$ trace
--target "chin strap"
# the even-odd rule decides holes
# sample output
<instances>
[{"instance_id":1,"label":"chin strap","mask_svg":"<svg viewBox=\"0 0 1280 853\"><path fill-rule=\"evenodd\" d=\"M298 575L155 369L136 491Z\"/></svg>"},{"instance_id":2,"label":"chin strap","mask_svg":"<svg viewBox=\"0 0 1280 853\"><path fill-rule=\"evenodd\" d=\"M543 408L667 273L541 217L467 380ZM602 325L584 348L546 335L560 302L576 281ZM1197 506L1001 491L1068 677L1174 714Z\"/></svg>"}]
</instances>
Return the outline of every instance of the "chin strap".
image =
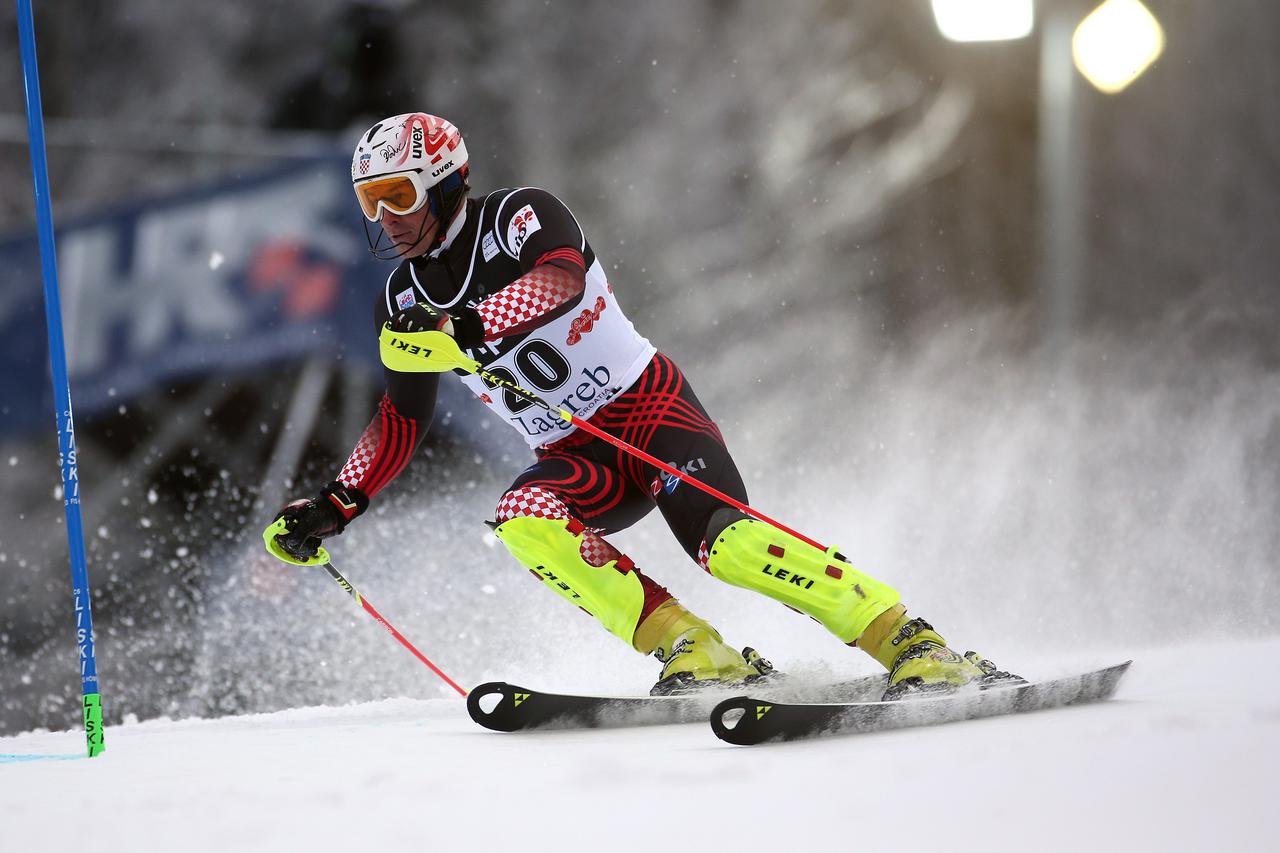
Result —
<instances>
[{"instance_id":1,"label":"chin strap","mask_svg":"<svg viewBox=\"0 0 1280 853\"><path fill-rule=\"evenodd\" d=\"M427 253L428 257L436 257L450 246L453 240L462 229L466 219L466 202L469 196L468 167L463 169L427 191L429 210L438 219L442 219L439 212L448 205L450 226L442 233L438 231ZM405 253L394 245L383 247L382 242L385 233L379 224L375 236L367 219L363 220L369 252L380 260L394 260L404 257ZM423 233L421 228L414 245L422 239Z\"/></svg>"},{"instance_id":2,"label":"chin strap","mask_svg":"<svg viewBox=\"0 0 1280 853\"><path fill-rule=\"evenodd\" d=\"M435 257L448 248L463 226L466 216L466 203L469 193L469 166L464 166L460 170L427 191L430 211L439 220L443 221L447 216L441 212L448 209L449 227L442 233L438 232L428 253L428 257Z\"/></svg>"},{"instance_id":3,"label":"chin strap","mask_svg":"<svg viewBox=\"0 0 1280 853\"><path fill-rule=\"evenodd\" d=\"M442 236L438 231L431 250L428 254L429 257L437 257L449 248L454 240L465 225L467 209L465 194L460 201L458 209L454 214L449 226Z\"/></svg>"}]
</instances>

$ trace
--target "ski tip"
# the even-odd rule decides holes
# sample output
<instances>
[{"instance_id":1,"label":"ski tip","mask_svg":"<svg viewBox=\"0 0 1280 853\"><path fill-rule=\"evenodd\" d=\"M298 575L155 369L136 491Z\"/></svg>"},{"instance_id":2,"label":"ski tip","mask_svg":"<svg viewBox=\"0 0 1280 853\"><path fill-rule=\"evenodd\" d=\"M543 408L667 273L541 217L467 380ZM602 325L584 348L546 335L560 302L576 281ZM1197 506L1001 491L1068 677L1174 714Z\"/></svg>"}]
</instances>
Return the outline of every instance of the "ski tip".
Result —
<instances>
[{"instance_id":1,"label":"ski tip","mask_svg":"<svg viewBox=\"0 0 1280 853\"><path fill-rule=\"evenodd\" d=\"M1110 698L1115 692L1121 680L1127 672L1134 660L1130 659L1102 670L1101 674L1104 684L1104 689L1103 698Z\"/></svg>"},{"instance_id":2,"label":"ski tip","mask_svg":"<svg viewBox=\"0 0 1280 853\"><path fill-rule=\"evenodd\" d=\"M1085 673L1080 677L1087 677L1091 675L1118 682L1121 677L1126 674L1134 660L1130 659L1113 665L1101 668L1091 673Z\"/></svg>"},{"instance_id":3,"label":"ski tip","mask_svg":"<svg viewBox=\"0 0 1280 853\"><path fill-rule=\"evenodd\" d=\"M716 736L726 742L736 745L751 745L761 742L762 728L761 721L772 707L767 700L758 700L748 696L738 696L720 702L710 712L710 725Z\"/></svg>"},{"instance_id":4,"label":"ski tip","mask_svg":"<svg viewBox=\"0 0 1280 853\"><path fill-rule=\"evenodd\" d=\"M483 727L496 731L509 732L514 731L521 727L522 721L512 712L533 692L524 688L501 681L480 684L468 693L466 703L468 712L472 720Z\"/></svg>"}]
</instances>

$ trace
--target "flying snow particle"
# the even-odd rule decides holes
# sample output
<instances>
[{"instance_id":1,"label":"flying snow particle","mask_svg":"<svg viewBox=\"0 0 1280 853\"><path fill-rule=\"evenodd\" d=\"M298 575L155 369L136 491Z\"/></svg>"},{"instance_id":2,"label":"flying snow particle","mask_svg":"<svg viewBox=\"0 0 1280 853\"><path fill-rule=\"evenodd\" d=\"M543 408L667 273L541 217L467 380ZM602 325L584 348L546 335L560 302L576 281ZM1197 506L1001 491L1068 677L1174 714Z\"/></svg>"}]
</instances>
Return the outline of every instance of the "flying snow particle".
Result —
<instances>
[{"instance_id":1,"label":"flying snow particle","mask_svg":"<svg viewBox=\"0 0 1280 853\"><path fill-rule=\"evenodd\" d=\"M481 588L481 592L487 595L492 595L496 593L496 589L493 585L489 584L484 584Z\"/></svg>"},{"instance_id":2,"label":"flying snow particle","mask_svg":"<svg viewBox=\"0 0 1280 853\"><path fill-rule=\"evenodd\" d=\"M180 558L184 558L189 555L190 551L186 546L180 546L176 549L175 554Z\"/></svg>"},{"instance_id":3,"label":"flying snow particle","mask_svg":"<svg viewBox=\"0 0 1280 853\"><path fill-rule=\"evenodd\" d=\"M18 456L11 456L8 461L9 466L12 467L16 466L18 463Z\"/></svg>"},{"instance_id":4,"label":"flying snow particle","mask_svg":"<svg viewBox=\"0 0 1280 853\"><path fill-rule=\"evenodd\" d=\"M148 490L147 496L147 500L149 504L154 505L158 502L158 495L155 489L153 488Z\"/></svg>"},{"instance_id":5,"label":"flying snow particle","mask_svg":"<svg viewBox=\"0 0 1280 853\"><path fill-rule=\"evenodd\" d=\"M221 267L225 260L224 256L219 251L213 251L210 256L209 261L209 268L212 270L216 270Z\"/></svg>"}]
</instances>

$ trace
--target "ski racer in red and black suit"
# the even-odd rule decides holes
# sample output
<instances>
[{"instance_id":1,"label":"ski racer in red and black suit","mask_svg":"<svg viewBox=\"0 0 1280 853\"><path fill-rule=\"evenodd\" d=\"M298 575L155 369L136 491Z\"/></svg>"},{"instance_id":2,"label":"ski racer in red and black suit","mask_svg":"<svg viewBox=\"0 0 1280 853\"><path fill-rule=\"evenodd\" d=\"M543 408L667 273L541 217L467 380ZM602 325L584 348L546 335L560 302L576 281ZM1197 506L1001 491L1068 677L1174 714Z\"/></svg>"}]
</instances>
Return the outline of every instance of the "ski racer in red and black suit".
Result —
<instances>
[{"instance_id":1,"label":"ski racer in red and black suit","mask_svg":"<svg viewBox=\"0 0 1280 853\"><path fill-rule=\"evenodd\" d=\"M502 189L471 199L466 146L454 125L435 116L413 112L381 121L360 138L352 162L353 187L368 222L382 227L371 249L402 260L375 297L375 336L387 323L396 332L443 330L490 373L503 377L745 504L746 487L719 431L678 366L640 335L624 314L582 227L561 200L539 188ZM475 394L523 436L536 458L496 503L494 529L510 551L553 591L585 610L638 652L654 655L664 664L653 692L676 692L714 683L744 683L767 675L771 666L750 648L737 653L710 624L694 615L604 538L635 523L656 506L685 551L702 569L727 582L761 592L815 618L845 643L863 648L890 670L889 695L950 688L989 677L994 669L975 655L961 658L923 619L908 619L895 590L856 569L834 551L825 552L747 515L472 374L458 373ZM316 554L323 538L340 533L405 467L430 426L440 374L388 371L379 409L337 477L316 499L295 502L280 512L288 532L267 538L268 549L283 561L302 562Z\"/></svg>"}]
</instances>

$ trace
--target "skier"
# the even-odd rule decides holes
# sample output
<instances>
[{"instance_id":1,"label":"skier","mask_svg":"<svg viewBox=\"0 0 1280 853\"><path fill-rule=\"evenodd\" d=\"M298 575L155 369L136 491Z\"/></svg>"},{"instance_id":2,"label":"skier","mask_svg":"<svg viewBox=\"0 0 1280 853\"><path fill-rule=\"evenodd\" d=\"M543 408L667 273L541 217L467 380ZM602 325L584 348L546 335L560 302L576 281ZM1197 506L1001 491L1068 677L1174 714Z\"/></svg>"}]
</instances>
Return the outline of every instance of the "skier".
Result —
<instances>
[{"instance_id":1,"label":"skier","mask_svg":"<svg viewBox=\"0 0 1280 853\"><path fill-rule=\"evenodd\" d=\"M381 120L362 135L353 154L351 176L373 254L401 260L375 298L375 335L388 323L396 333L441 330L491 373L535 391L581 418L745 504L748 494L723 438L677 365L637 331L620 308L602 265L575 217L557 197L539 188L503 189L471 198L467 149L457 128L439 117L415 112ZM909 618L896 590L858 570L833 549L826 552L748 515L585 432L551 417L511 392L469 374L461 380L524 437L536 459L498 500L492 527L514 557L555 592L581 607L634 649L663 663L653 694L679 693L711 684L744 684L767 676L772 667L752 649L735 652L709 623L693 614L603 537L634 524L656 506L684 550L701 568L723 581L765 594L817 620L845 643L865 651L889 671L886 698L1013 679L973 652L961 657L921 618ZM323 539L339 534L406 466L431 423L440 374L386 370L386 390L371 421L340 473L317 497L288 504L263 538L274 557L298 565L315 556Z\"/></svg>"}]
</instances>

